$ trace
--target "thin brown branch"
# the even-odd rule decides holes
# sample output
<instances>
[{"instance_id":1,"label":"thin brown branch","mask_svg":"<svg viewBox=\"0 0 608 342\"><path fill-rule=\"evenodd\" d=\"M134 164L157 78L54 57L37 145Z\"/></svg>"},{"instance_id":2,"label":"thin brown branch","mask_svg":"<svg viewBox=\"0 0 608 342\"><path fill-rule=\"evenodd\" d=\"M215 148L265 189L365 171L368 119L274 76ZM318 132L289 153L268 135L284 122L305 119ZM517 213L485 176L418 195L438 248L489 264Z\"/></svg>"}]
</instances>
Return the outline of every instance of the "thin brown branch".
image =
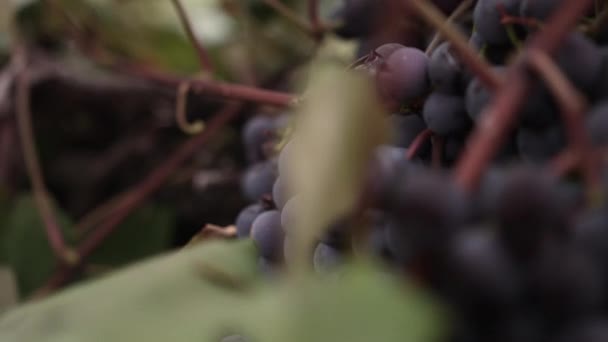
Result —
<instances>
[{"instance_id":1,"label":"thin brown branch","mask_svg":"<svg viewBox=\"0 0 608 342\"><path fill-rule=\"evenodd\" d=\"M273 9L288 21L293 24L304 32L312 37L316 36L315 30L307 21L302 18L295 12L290 8L284 4L279 0L262 0L264 3Z\"/></svg>"},{"instance_id":2,"label":"thin brown branch","mask_svg":"<svg viewBox=\"0 0 608 342\"><path fill-rule=\"evenodd\" d=\"M474 0L463 0L458 6L451 14L447 19L448 23L452 23L460 18L464 14L465 14L474 2ZM441 42L441 34L437 31L426 49L425 53L430 56L434 50Z\"/></svg>"},{"instance_id":3,"label":"thin brown branch","mask_svg":"<svg viewBox=\"0 0 608 342\"><path fill-rule=\"evenodd\" d=\"M556 177L559 178L563 177L573 170L579 163L581 159L581 155L574 150L570 148L563 151L552 159L549 163L548 167L550 172Z\"/></svg>"},{"instance_id":4,"label":"thin brown branch","mask_svg":"<svg viewBox=\"0 0 608 342\"><path fill-rule=\"evenodd\" d=\"M187 80L191 83L191 90L196 94L210 97L219 97L228 100L235 100L282 107L286 107L294 105L297 101L297 96L292 94L249 86L202 79ZM140 66L131 65L129 66L116 67L115 69L129 75L148 80L149 81L163 85L177 88L185 79Z\"/></svg>"},{"instance_id":5,"label":"thin brown branch","mask_svg":"<svg viewBox=\"0 0 608 342\"><path fill-rule=\"evenodd\" d=\"M213 67L210 56L208 52L200 41L196 36L193 30L191 22L181 1L182 0L171 0L174 7L179 17L181 23L191 43L196 50L201 68L210 72L213 73L214 68Z\"/></svg>"},{"instance_id":6,"label":"thin brown branch","mask_svg":"<svg viewBox=\"0 0 608 342\"><path fill-rule=\"evenodd\" d=\"M489 106L485 109L480 121L471 135L464 152L456 167L455 173L456 181L465 189L471 191L475 189L484 170L507 137L509 132L516 123L516 113L522 104L530 86L526 73L526 64L525 57L520 56L516 62L508 69L504 84L495 95ZM576 25L577 21L591 4L593 0L582 0L578 1L565 1L555 13L549 18L544 30L538 32L530 39L529 49L537 49L550 55L557 49L569 31Z\"/></svg>"},{"instance_id":7,"label":"thin brown branch","mask_svg":"<svg viewBox=\"0 0 608 342\"><path fill-rule=\"evenodd\" d=\"M141 206L149 196L158 190L179 167L180 165L194 154L225 126L237 117L243 105L239 103L233 103L227 105L213 117L205 131L191 138L183 144L162 164L131 190L123 196L110 217L93 231L77 248L82 261L92 254L117 228L130 214L134 210ZM82 265L78 264L71 267L63 267L54 274L44 287L34 294L34 298L46 295L68 282Z\"/></svg>"},{"instance_id":8,"label":"thin brown branch","mask_svg":"<svg viewBox=\"0 0 608 342\"><path fill-rule=\"evenodd\" d=\"M418 134L414 140L409 146L407 150L407 154L406 156L407 160L411 160L416 156L418 152L425 142L427 142L429 138L433 135L432 131L429 129L425 129L425 130Z\"/></svg>"},{"instance_id":9,"label":"thin brown branch","mask_svg":"<svg viewBox=\"0 0 608 342\"><path fill-rule=\"evenodd\" d=\"M479 54L471 48L466 38L457 27L456 27L431 3L426 0L408 0L403 3L407 4L413 9L426 21L451 43L455 50L458 54L462 61L480 80L485 86L492 90L496 89L501 84L501 80L497 74L493 72L489 64L479 56Z\"/></svg>"},{"instance_id":10,"label":"thin brown branch","mask_svg":"<svg viewBox=\"0 0 608 342\"><path fill-rule=\"evenodd\" d=\"M38 156L31 120L30 95L30 81L27 66L27 58L25 50L21 48L17 48L14 57L18 66L18 73L16 81L15 103L16 107L17 124L23 155L35 202L43 223L49 243L56 257L64 264L70 265L78 262L79 257L72 249L68 247L65 241L51 202L50 196L46 187Z\"/></svg>"},{"instance_id":11,"label":"thin brown branch","mask_svg":"<svg viewBox=\"0 0 608 342\"><path fill-rule=\"evenodd\" d=\"M308 12L311 30L313 31L316 39L319 40L322 38L323 30L319 14L319 0L308 0Z\"/></svg>"},{"instance_id":12,"label":"thin brown branch","mask_svg":"<svg viewBox=\"0 0 608 342\"><path fill-rule=\"evenodd\" d=\"M528 53L529 63L544 80L558 102L560 106L566 128L566 132L570 141L570 145L580 156L580 163L584 176L587 188L587 193L591 194L599 188L600 178L600 174L593 150L593 146L585 128L583 115L587 105L584 97L579 92L563 74L559 68L547 54L535 49L531 49Z\"/></svg>"}]
</instances>

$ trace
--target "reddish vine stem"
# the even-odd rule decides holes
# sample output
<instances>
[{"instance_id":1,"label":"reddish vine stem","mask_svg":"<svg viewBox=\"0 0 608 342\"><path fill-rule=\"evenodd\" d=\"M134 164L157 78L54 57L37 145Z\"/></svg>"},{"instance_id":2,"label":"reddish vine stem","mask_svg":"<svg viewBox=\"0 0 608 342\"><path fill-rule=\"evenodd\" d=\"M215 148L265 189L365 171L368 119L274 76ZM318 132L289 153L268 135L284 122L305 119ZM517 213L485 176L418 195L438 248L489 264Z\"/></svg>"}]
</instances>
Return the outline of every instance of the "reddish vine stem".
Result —
<instances>
[{"instance_id":1,"label":"reddish vine stem","mask_svg":"<svg viewBox=\"0 0 608 342\"><path fill-rule=\"evenodd\" d=\"M226 83L217 81L200 79L193 79L188 82L190 82L191 90L196 94L212 97L215 96L230 100L244 101L280 107L287 107L292 105L297 102L297 96L292 94L243 85ZM182 78L140 66L133 65L129 66L117 67L118 70L130 75L168 86L177 87L185 81Z\"/></svg>"},{"instance_id":2,"label":"reddish vine stem","mask_svg":"<svg viewBox=\"0 0 608 342\"><path fill-rule=\"evenodd\" d=\"M552 159L549 163L548 169L555 177L559 178L563 177L573 170L579 162L581 156L574 149L568 148L563 151Z\"/></svg>"},{"instance_id":3,"label":"reddish vine stem","mask_svg":"<svg viewBox=\"0 0 608 342\"><path fill-rule=\"evenodd\" d=\"M29 75L27 69L27 58L25 49L21 48L17 48L14 56L18 71L16 82L15 100L17 123L22 150L27 172L31 183L34 200L44 225L45 231L51 248L58 259L63 264L70 265L78 262L79 257L66 243L52 205L49 193L46 186L38 157L35 140L33 132L30 103L30 84Z\"/></svg>"},{"instance_id":4,"label":"reddish vine stem","mask_svg":"<svg viewBox=\"0 0 608 342\"><path fill-rule=\"evenodd\" d=\"M586 105L585 99L563 74L558 67L549 56L541 51L532 49L528 53L529 63L544 80L560 105L562 113L571 147L580 155L580 163L585 179L588 195L597 190L600 182L600 174L596 164L591 141L585 130L583 115Z\"/></svg>"},{"instance_id":5,"label":"reddish vine stem","mask_svg":"<svg viewBox=\"0 0 608 342\"><path fill-rule=\"evenodd\" d=\"M409 5L413 9L426 21L451 43L463 62L480 80L485 86L492 90L497 89L501 83L501 79L493 71L488 63L479 56L477 52L470 47L466 38L457 27L450 23L444 15L432 4L425 0L407 0L402 3Z\"/></svg>"},{"instance_id":6,"label":"reddish vine stem","mask_svg":"<svg viewBox=\"0 0 608 342\"><path fill-rule=\"evenodd\" d=\"M431 130L429 129L425 129L424 131L420 132L408 147L406 156L407 160L411 160L415 157L422 146L433 134Z\"/></svg>"},{"instance_id":7,"label":"reddish vine stem","mask_svg":"<svg viewBox=\"0 0 608 342\"><path fill-rule=\"evenodd\" d=\"M323 30L320 19L319 14L319 0L308 0L308 12L311 30L312 30L316 40L320 40L322 37Z\"/></svg>"},{"instance_id":8,"label":"reddish vine stem","mask_svg":"<svg viewBox=\"0 0 608 342\"><path fill-rule=\"evenodd\" d=\"M172 0L172 3L177 13L181 23L191 43L196 50L201 67L212 73L214 69L211 60L209 53L197 38L194 32L189 18L183 5L180 0Z\"/></svg>"},{"instance_id":9,"label":"reddish vine stem","mask_svg":"<svg viewBox=\"0 0 608 342\"><path fill-rule=\"evenodd\" d=\"M200 134L191 138L184 143L162 164L123 197L110 218L99 226L76 248L82 260L90 256L105 240L128 217L131 212L143 204L148 197L159 189L179 167L185 161L198 151L204 145L221 129L236 118L242 108L242 104L234 103L226 106L210 120L207 129ZM53 275L45 285L34 294L35 298L47 295L70 280L81 266L81 262L69 267L62 267Z\"/></svg>"},{"instance_id":10,"label":"reddish vine stem","mask_svg":"<svg viewBox=\"0 0 608 342\"><path fill-rule=\"evenodd\" d=\"M474 1L475 0L463 0L458 6L451 14L446 20L451 23L457 20L470 8ZM437 31L429 44L426 49L425 53L430 56L434 50L441 42L441 34Z\"/></svg>"}]
</instances>

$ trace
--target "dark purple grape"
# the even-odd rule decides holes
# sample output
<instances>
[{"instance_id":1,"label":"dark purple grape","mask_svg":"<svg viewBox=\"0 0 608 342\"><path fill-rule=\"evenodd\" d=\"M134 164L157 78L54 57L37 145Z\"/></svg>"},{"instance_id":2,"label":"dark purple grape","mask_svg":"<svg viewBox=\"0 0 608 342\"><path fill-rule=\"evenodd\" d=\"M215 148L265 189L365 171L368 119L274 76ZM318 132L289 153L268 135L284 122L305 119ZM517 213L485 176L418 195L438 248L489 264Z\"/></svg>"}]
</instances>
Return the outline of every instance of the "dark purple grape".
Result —
<instances>
[{"instance_id":1,"label":"dark purple grape","mask_svg":"<svg viewBox=\"0 0 608 342\"><path fill-rule=\"evenodd\" d=\"M541 20L545 20L552 14L554 10L560 6L563 0L522 0L520 8L520 16L530 18L535 18Z\"/></svg>"},{"instance_id":2,"label":"dark purple grape","mask_svg":"<svg viewBox=\"0 0 608 342\"><path fill-rule=\"evenodd\" d=\"M608 280L608 211L603 207L598 208L589 209L579 215L576 219L573 232L576 246L587 253L598 266L603 274L604 278Z\"/></svg>"},{"instance_id":3,"label":"dark purple grape","mask_svg":"<svg viewBox=\"0 0 608 342\"><path fill-rule=\"evenodd\" d=\"M384 206L386 201L386 196L389 191L396 180L396 177L410 167L411 162L406 159L407 149L386 145L380 145L374 152L371 163L371 170L368 175L367 184L372 196L376 199L378 206Z\"/></svg>"},{"instance_id":4,"label":"dark purple grape","mask_svg":"<svg viewBox=\"0 0 608 342\"><path fill-rule=\"evenodd\" d=\"M501 22L501 11L498 6L502 6L507 14L513 15L517 15L521 0L478 0L474 10L474 22L476 33L480 35L487 43L498 45L503 45L509 43L509 38L505 29L505 27Z\"/></svg>"},{"instance_id":5,"label":"dark purple grape","mask_svg":"<svg viewBox=\"0 0 608 342\"><path fill-rule=\"evenodd\" d=\"M608 341L608 320L605 318L591 318L578 323L574 326L568 327L558 338L553 341L557 342L601 342Z\"/></svg>"},{"instance_id":6,"label":"dark purple grape","mask_svg":"<svg viewBox=\"0 0 608 342\"><path fill-rule=\"evenodd\" d=\"M491 63L497 65L501 65L505 63L510 55L512 55L513 51L511 45L496 45L490 44L483 39L477 32L473 32L469 40L469 45L481 53L485 59ZM472 76L470 72L465 74L469 82Z\"/></svg>"},{"instance_id":7,"label":"dark purple grape","mask_svg":"<svg viewBox=\"0 0 608 342\"><path fill-rule=\"evenodd\" d=\"M277 168L276 161L272 160L255 164L248 169L243 177L242 184L242 189L245 196L252 201L256 201L262 198L263 196L272 194L272 189L277 176Z\"/></svg>"},{"instance_id":8,"label":"dark purple grape","mask_svg":"<svg viewBox=\"0 0 608 342\"><path fill-rule=\"evenodd\" d=\"M442 136L464 132L470 127L470 121L467 115L463 98L458 96L444 94L437 92L433 92L426 100L423 110L423 118L428 128L435 133Z\"/></svg>"},{"instance_id":9,"label":"dark purple grape","mask_svg":"<svg viewBox=\"0 0 608 342\"><path fill-rule=\"evenodd\" d=\"M430 83L427 76L428 58L424 52L415 48L404 47L396 50L389 54L382 62L378 68L376 75L377 83L379 92L382 98L390 109L397 109L403 104L421 97L425 95L430 89Z\"/></svg>"},{"instance_id":10,"label":"dark purple grape","mask_svg":"<svg viewBox=\"0 0 608 342\"><path fill-rule=\"evenodd\" d=\"M448 296L466 311L476 311L481 314L494 314L498 312L507 312L519 303L522 298L524 283L517 269L510 259L507 253L489 230L481 229L459 234L449 245L442 278L443 284L438 285L448 294Z\"/></svg>"},{"instance_id":11,"label":"dark purple grape","mask_svg":"<svg viewBox=\"0 0 608 342\"><path fill-rule=\"evenodd\" d=\"M476 122L478 121L483 110L489 102L492 96L491 92L484 86L478 78L473 78L470 82L467 87L466 91L465 100L465 105L466 111L470 118L472 120Z\"/></svg>"},{"instance_id":12,"label":"dark purple grape","mask_svg":"<svg viewBox=\"0 0 608 342\"><path fill-rule=\"evenodd\" d=\"M560 68L573 84L581 90L588 92L592 91L593 87L596 83L598 78L601 74L603 62L603 58L599 48L589 39L580 33L576 32L568 35L559 50L556 56L556 60Z\"/></svg>"},{"instance_id":13,"label":"dark purple grape","mask_svg":"<svg viewBox=\"0 0 608 342\"><path fill-rule=\"evenodd\" d=\"M545 173L533 168L522 168L511 171L507 176L501 192L497 200L497 216L501 240L515 257L528 258L537 254L540 250L542 244L548 239L560 240L567 236L567 227L569 208L565 207L562 196L559 195L555 181Z\"/></svg>"},{"instance_id":14,"label":"dark purple grape","mask_svg":"<svg viewBox=\"0 0 608 342\"><path fill-rule=\"evenodd\" d=\"M525 160L533 162L543 162L549 160L563 150L566 144L566 139L562 127L557 125L541 130L536 130L523 127L519 128L517 135L517 144L520 156Z\"/></svg>"},{"instance_id":15,"label":"dark purple grape","mask_svg":"<svg viewBox=\"0 0 608 342\"><path fill-rule=\"evenodd\" d=\"M544 86L538 83L533 83L525 102L519 112L520 119L522 124L534 128L542 128L554 125L558 117L554 102ZM473 121L478 122L479 118L483 111L492 99L492 95L477 78L473 78L467 87L465 99L465 105L468 115ZM494 67L495 72L502 74L506 69L503 67Z\"/></svg>"},{"instance_id":16,"label":"dark purple grape","mask_svg":"<svg viewBox=\"0 0 608 342\"><path fill-rule=\"evenodd\" d=\"M265 211L264 207L260 204L252 204L242 209L237 218L235 224L237 228L237 236L240 238L246 238L250 236L251 227L253 222L258 215Z\"/></svg>"},{"instance_id":17,"label":"dark purple grape","mask_svg":"<svg viewBox=\"0 0 608 342\"><path fill-rule=\"evenodd\" d=\"M563 324L570 321L599 314L605 298L604 287L599 271L587 256L569 245L561 244L548 244L542 251L539 257L534 260L528 272L532 301L538 303L546 319L556 324Z\"/></svg>"},{"instance_id":18,"label":"dark purple grape","mask_svg":"<svg viewBox=\"0 0 608 342\"><path fill-rule=\"evenodd\" d=\"M602 46L600 49L601 59L602 57L602 63L600 73L597 78L596 82L591 93L592 100L599 102L608 99L608 47ZM608 25L603 25L607 28L606 32L608 36Z\"/></svg>"},{"instance_id":19,"label":"dark purple grape","mask_svg":"<svg viewBox=\"0 0 608 342\"><path fill-rule=\"evenodd\" d=\"M260 214L253 222L250 235L258 248L261 256L272 261L280 260L283 254L283 231L281 225L281 215L279 211L275 210L270 210Z\"/></svg>"},{"instance_id":20,"label":"dark purple grape","mask_svg":"<svg viewBox=\"0 0 608 342\"><path fill-rule=\"evenodd\" d=\"M406 245L403 249L410 253L441 253L445 245L460 228L470 215L470 208L467 196L462 192L444 175L434 173L428 170L417 172L411 172L396 179L387 197L388 211L394 219L388 228L390 240L403 241ZM398 246L392 246L391 251L398 254Z\"/></svg>"},{"instance_id":21,"label":"dark purple grape","mask_svg":"<svg viewBox=\"0 0 608 342\"><path fill-rule=\"evenodd\" d=\"M386 0L345 0L342 6L332 15L332 19L338 22L339 26L334 32L338 35L344 38L357 38L366 36L372 32L377 14L379 14L381 9L386 6Z\"/></svg>"},{"instance_id":22,"label":"dark purple grape","mask_svg":"<svg viewBox=\"0 0 608 342\"><path fill-rule=\"evenodd\" d=\"M313 265L316 272L322 273L326 273L333 270L341 264L343 263L343 257L340 252L336 249L324 243L319 243L315 249L313 256Z\"/></svg>"},{"instance_id":23,"label":"dark purple grape","mask_svg":"<svg viewBox=\"0 0 608 342\"><path fill-rule=\"evenodd\" d=\"M464 149L466 142L466 136L459 134L447 136L445 141L443 155L444 159L449 163L453 163L453 162L457 161Z\"/></svg>"},{"instance_id":24,"label":"dark purple grape","mask_svg":"<svg viewBox=\"0 0 608 342\"><path fill-rule=\"evenodd\" d=\"M465 80L465 70L463 65L453 50L451 43L447 42L444 42L435 49L430 57L428 70L430 80L436 91L437 91L449 94L461 94L466 85Z\"/></svg>"},{"instance_id":25,"label":"dark purple grape","mask_svg":"<svg viewBox=\"0 0 608 342\"><path fill-rule=\"evenodd\" d=\"M291 197L287 190L286 185L282 178L278 177L275 182L273 186L272 193L273 200L276 206L280 211L284 207L286 203Z\"/></svg>"},{"instance_id":26,"label":"dark purple grape","mask_svg":"<svg viewBox=\"0 0 608 342\"><path fill-rule=\"evenodd\" d=\"M242 138L248 160L253 163L262 161L266 159L265 144L273 139L275 134L275 123L273 118L266 116L255 116L248 120L243 129L243 136Z\"/></svg>"},{"instance_id":27,"label":"dark purple grape","mask_svg":"<svg viewBox=\"0 0 608 342\"><path fill-rule=\"evenodd\" d=\"M388 117L389 125L393 132L393 139L392 144L398 147L407 148L415 139L420 133L426 129L426 126L423 120L417 115L405 115L393 114ZM421 150L420 154L426 154L423 152L430 152L430 143L427 143Z\"/></svg>"},{"instance_id":28,"label":"dark purple grape","mask_svg":"<svg viewBox=\"0 0 608 342\"><path fill-rule=\"evenodd\" d=\"M586 123L586 129L591 139L594 144L599 146L608 144L608 102L602 102L593 107L587 116Z\"/></svg>"}]
</instances>

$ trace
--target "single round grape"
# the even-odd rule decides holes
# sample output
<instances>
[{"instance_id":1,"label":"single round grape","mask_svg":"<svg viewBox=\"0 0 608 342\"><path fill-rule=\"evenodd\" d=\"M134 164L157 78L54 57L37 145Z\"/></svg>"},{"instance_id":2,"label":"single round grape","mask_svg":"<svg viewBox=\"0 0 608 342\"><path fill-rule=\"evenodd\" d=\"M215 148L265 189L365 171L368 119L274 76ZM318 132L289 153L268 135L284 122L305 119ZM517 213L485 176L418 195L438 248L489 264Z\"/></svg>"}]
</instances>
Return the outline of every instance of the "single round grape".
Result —
<instances>
[{"instance_id":1,"label":"single round grape","mask_svg":"<svg viewBox=\"0 0 608 342\"><path fill-rule=\"evenodd\" d=\"M403 115L393 114L388 117L389 125L393 132L393 140L392 144L398 147L405 148L409 147L410 145L420 133L426 129L426 126L423 119L416 115ZM426 152L430 152L430 143L427 143L421 150L421 154L424 154L423 150Z\"/></svg>"},{"instance_id":2,"label":"single round grape","mask_svg":"<svg viewBox=\"0 0 608 342\"><path fill-rule=\"evenodd\" d=\"M535 168L527 167L513 170L506 176L505 182L497 201L497 216L501 240L512 254L519 258L531 258L540 251L541 244L548 239L560 240L566 238L568 217L571 208L567 208L558 192L555 180Z\"/></svg>"},{"instance_id":3,"label":"single round grape","mask_svg":"<svg viewBox=\"0 0 608 342\"><path fill-rule=\"evenodd\" d=\"M600 52L602 60L602 64L601 68L600 73L597 78L596 82L591 92L592 99L596 102L600 102L608 99L608 46L603 46L600 48ZM608 25L604 25L607 36L608 41Z\"/></svg>"},{"instance_id":4,"label":"single round grape","mask_svg":"<svg viewBox=\"0 0 608 342\"><path fill-rule=\"evenodd\" d=\"M510 43L505 27L501 22L502 13L500 7L501 6L508 15L517 15L520 5L520 0L478 0L474 10L474 23L476 31L487 43L499 45Z\"/></svg>"},{"instance_id":5,"label":"single round grape","mask_svg":"<svg viewBox=\"0 0 608 342\"><path fill-rule=\"evenodd\" d=\"M517 133L517 142L519 153L522 157L525 160L533 162L541 162L549 160L563 150L566 144L566 139L562 127L556 125L545 129L539 130L535 130L523 127L520 127Z\"/></svg>"},{"instance_id":6,"label":"single round grape","mask_svg":"<svg viewBox=\"0 0 608 342\"><path fill-rule=\"evenodd\" d=\"M335 33L343 38L357 38L367 36L373 30L376 16L385 5L386 0L345 0L342 6L332 15L332 19L338 22L339 26L334 31Z\"/></svg>"},{"instance_id":7,"label":"single round grape","mask_svg":"<svg viewBox=\"0 0 608 342\"><path fill-rule=\"evenodd\" d=\"M281 225L281 215L279 211L275 210L272 210L261 213L254 221L251 230L251 237L258 248L261 256L271 261L280 260L283 254L283 231Z\"/></svg>"},{"instance_id":8,"label":"single round grape","mask_svg":"<svg viewBox=\"0 0 608 342\"><path fill-rule=\"evenodd\" d=\"M253 163L262 161L266 159L265 148L265 144L274 138L275 130L275 123L272 117L257 115L248 120L243 129L243 137L242 137L248 161Z\"/></svg>"},{"instance_id":9,"label":"single round grape","mask_svg":"<svg viewBox=\"0 0 608 342\"><path fill-rule=\"evenodd\" d=\"M424 105L423 112L423 118L428 128L435 133L442 136L463 132L470 126L470 121L467 115L464 102L462 98L458 96L444 94L437 92L433 92L427 99Z\"/></svg>"},{"instance_id":10,"label":"single round grape","mask_svg":"<svg viewBox=\"0 0 608 342\"><path fill-rule=\"evenodd\" d=\"M587 256L569 244L560 243L546 244L540 254L533 262L528 272L529 290L531 297L539 306L543 315L547 320L559 323L565 323L581 317L588 317L600 314L604 298L604 285L598 269Z\"/></svg>"},{"instance_id":11,"label":"single round grape","mask_svg":"<svg viewBox=\"0 0 608 342\"><path fill-rule=\"evenodd\" d=\"M320 242L315 249L313 256L313 264L315 271L321 273L325 273L330 271L334 269L343 263L343 257L340 252L336 249L326 244Z\"/></svg>"},{"instance_id":12,"label":"single round grape","mask_svg":"<svg viewBox=\"0 0 608 342\"><path fill-rule=\"evenodd\" d=\"M602 70L603 58L599 48L589 39L581 33L571 33L567 36L556 55L557 64L572 83L581 90L587 92L591 92Z\"/></svg>"},{"instance_id":13,"label":"single round grape","mask_svg":"<svg viewBox=\"0 0 608 342\"><path fill-rule=\"evenodd\" d=\"M602 102L593 107L587 115L586 122L586 129L591 139L594 144L599 146L608 144L608 102Z\"/></svg>"},{"instance_id":14,"label":"single round grape","mask_svg":"<svg viewBox=\"0 0 608 342\"><path fill-rule=\"evenodd\" d=\"M250 236L251 227L253 222L258 215L265 211L264 207L260 204L255 203L248 206L241 210L236 219L237 235L240 238L245 238Z\"/></svg>"},{"instance_id":15,"label":"single round grape","mask_svg":"<svg viewBox=\"0 0 608 342\"><path fill-rule=\"evenodd\" d=\"M394 51L385 58L380 65L376 74L377 85L380 95L390 109L398 109L400 105L421 97L427 93L430 88L430 84L427 73L428 63L428 58L424 52L416 48L404 47Z\"/></svg>"},{"instance_id":16,"label":"single round grape","mask_svg":"<svg viewBox=\"0 0 608 342\"><path fill-rule=\"evenodd\" d=\"M507 311L515 306L523 293L524 280L518 273L517 269L506 252L498 242L493 234L487 229L475 229L460 234L449 244L447 256L445 260L444 273L441 280L450 286L444 286L447 296L456 302L463 308L468 311L472 310L486 312L490 310L496 310Z\"/></svg>"},{"instance_id":17,"label":"single round grape","mask_svg":"<svg viewBox=\"0 0 608 342\"><path fill-rule=\"evenodd\" d=\"M492 96L491 92L484 86L478 78L473 78L469 83L466 90L465 101L465 105L466 111L470 118L472 120L476 122L479 120L482 111L486 106L489 102Z\"/></svg>"},{"instance_id":18,"label":"single round grape","mask_svg":"<svg viewBox=\"0 0 608 342\"><path fill-rule=\"evenodd\" d=\"M242 179L242 187L243 193L250 201L256 201L266 195L271 195L273 186L277 176L277 168L276 161L272 160L255 164L248 169Z\"/></svg>"},{"instance_id":19,"label":"single round grape","mask_svg":"<svg viewBox=\"0 0 608 342\"><path fill-rule=\"evenodd\" d=\"M411 165L410 161L406 160L407 149L385 145L381 145L375 149L372 158L371 165L371 169L366 180L368 186L372 195L381 207L385 204L387 195L397 178Z\"/></svg>"},{"instance_id":20,"label":"single round grape","mask_svg":"<svg viewBox=\"0 0 608 342\"><path fill-rule=\"evenodd\" d=\"M548 18L554 11L557 8L562 4L563 0L522 0L520 7L520 16L528 18L535 18L540 20L544 20Z\"/></svg>"},{"instance_id":21,"label":"single round grape","mask_svg":"<svg viewBox=\"0 0 608 342\"><path fill-rule=\"evenodd\" d=\"M394 225L392 239L399 235L399 240L405 241L408 245L405 249L414 253L423 251L431 253L442 253L444 245L459 230L470 215L470 205L468 196L459 189L445 175L427 170L415 171L403 175L395 181L389 193L387 201L388 212L393 218ZM391 251L396 252L395 247Z\"/></svg>"},{"instance_id":22,"label":"single round grape","mask_svg":"<svg viewBox=\"0 0 608 342\"><path fill-rule=\"evenodd\" d=\"M457 94L462 93L465 86L465 71L464 67L453 50L451 43L447 42L444 42L437 47L433 52L429 61L429 65L428 69L430 81L437 91L449 94Z\"/></svg>"}]
</instances>

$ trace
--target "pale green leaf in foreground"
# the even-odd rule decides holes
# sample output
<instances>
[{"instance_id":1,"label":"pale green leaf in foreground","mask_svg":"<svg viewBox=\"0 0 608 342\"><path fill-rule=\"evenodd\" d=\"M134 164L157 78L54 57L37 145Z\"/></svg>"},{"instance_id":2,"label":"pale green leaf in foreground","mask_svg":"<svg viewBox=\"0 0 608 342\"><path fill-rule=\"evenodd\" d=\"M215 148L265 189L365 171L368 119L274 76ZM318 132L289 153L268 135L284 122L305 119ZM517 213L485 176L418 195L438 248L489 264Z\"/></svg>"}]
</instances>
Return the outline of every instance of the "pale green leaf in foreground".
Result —
<instances>
[{"instance_id":1,"label":"pale green leaf in foreground","mask_svg":"<svg viewBox=\"0 0 608 342\"><path fill-rule=\"evenodd\" d=\"M362 74L347 70L342 66L331 62L312 66L310 85L298 113L294 138L294 152L289 164L289 179L296 194L300 196L295 232L298 236L296 247L296 260L303 264L305 260L310 260L309 251L313 242L332 221L352 210L361 192L363 179L367 171L372 152L376 146L384 141L386 134L386 123L370 80Z\"/></svg>"},{"instance_id":2,"label":"pale green leaf in foreground","mask_svg":"<svg viewBox=\"0 0 608 342\"><path fill-rule=\"evenodd\" d=\"M236 242L215 242L201 245L130 267L95 282L75 287L49 299L13 310L0 318L0 340L4 342L95 342L99 341L128 342L138 341L155 342L217 342L225 335L242 334L250 341L278 342L395 341L431 342L441 335L441 317L432 301L417 289L400 284L396 279L365 264L349 266L337 277L318 278L311 275L295 287L292 282L267 282L258 277L256 269L256 250L250 241ZM209 274L223 275L214 280Z\"/></svg>"}]
</instances>

